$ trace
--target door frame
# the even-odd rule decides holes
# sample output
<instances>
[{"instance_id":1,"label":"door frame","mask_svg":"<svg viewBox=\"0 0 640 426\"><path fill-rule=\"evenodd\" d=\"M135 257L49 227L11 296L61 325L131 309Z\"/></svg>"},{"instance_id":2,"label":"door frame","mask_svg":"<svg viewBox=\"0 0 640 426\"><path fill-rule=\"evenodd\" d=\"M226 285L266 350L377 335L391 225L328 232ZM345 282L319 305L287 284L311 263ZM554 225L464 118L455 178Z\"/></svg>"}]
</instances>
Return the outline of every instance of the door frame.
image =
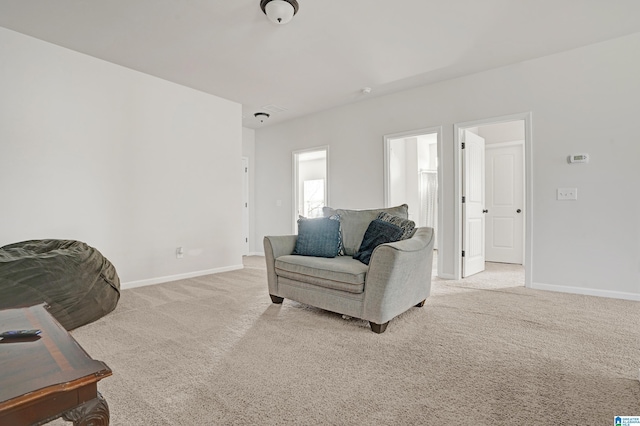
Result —
<instances>
[{"instance_id":1,"label":"door frame","mask_svg":"<svg viewBox=\"0 0 640 426\"><path fill-rule=\"evenodd\" d=\"M461 280L462 264L462 201L461 197L462 191L462 177L463 167L462 163L461 132L466 129L487 125L520 120L524 120L524 145L525 189L524 210L526 214L525 219L525 249L523 261L525 272L525 287L531 288L532 284L533 232L532 214L533 204L533 181L532 166L533 162L532 149L533 142L532 135L532 111L465 122L455 123L454 128L454 234L454 279Z\"/></svg>"},{"instance_id":2,"label":"door frame","mask_svg":"<svg viewBox=\"0 0 640 426\"><path fill-rule=\"evenodd\" d=\"M241 163L244 170L242 171L243 175L243 201L244 205L242 211L243 232L246 240L243 244L243 255L249 255L251 251L250 226L250 177L249 157L245 156L241 156Z\"/></svg>"},{"instance_id":3,"label":"door frame","mask_svg":"<svg viewBox=\"0 0 640 426\"><path fill-rule=\"evenodd\" d=\"M437 174L438 192L437 196L438 204L438 215L436 235L438 243L437 270L437 275L441 277L441 271L443 271L443 249L444 243L442 235L443 229L443 179L442 142L443 130L442 126L437 126L433 127L425 128L384 135L383 139L384 143L384 165L383 169L384 173L384 206L389 208L390 194L390 178L391 140L396 139L412 137L427 134L436 134L437 142L436 141L437 161Z\"/></svg>"}]
</instances>

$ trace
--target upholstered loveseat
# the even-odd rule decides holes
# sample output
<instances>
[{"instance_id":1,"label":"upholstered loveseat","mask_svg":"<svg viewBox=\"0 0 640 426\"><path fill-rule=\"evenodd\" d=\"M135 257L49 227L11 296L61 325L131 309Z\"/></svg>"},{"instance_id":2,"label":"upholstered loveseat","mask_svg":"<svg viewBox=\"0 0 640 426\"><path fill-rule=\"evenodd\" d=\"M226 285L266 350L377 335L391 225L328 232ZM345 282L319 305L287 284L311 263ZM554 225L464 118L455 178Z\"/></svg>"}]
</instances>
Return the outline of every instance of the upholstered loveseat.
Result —
<instances>
[{"instance_id":1,"label":"upholstered loveseat","mask_svg":"<svg viewBox=\"0 0 640 426\"><path fill-rule=\"evenodd\" d=\"M379 333L384 332L390 320L414 306L422 307L430 293L434 239L433 229L425 227L413 229L407 238L377 245L370 254L368 265L355 257L361 255L363 238L371 235L372 222L377 220L383 211L392 217L407 219L408 211L407 204L387 209L365 210L324 209L325 217L339 220L340 252L334 258L295 254L299 247L298 236L302 237L301 227L298 235L268 236L264 237L264 245L267 268L269 293L273 303L282 303L285 298L341 314L369 321L372 331Z\"/></svg>"}]
</instances>

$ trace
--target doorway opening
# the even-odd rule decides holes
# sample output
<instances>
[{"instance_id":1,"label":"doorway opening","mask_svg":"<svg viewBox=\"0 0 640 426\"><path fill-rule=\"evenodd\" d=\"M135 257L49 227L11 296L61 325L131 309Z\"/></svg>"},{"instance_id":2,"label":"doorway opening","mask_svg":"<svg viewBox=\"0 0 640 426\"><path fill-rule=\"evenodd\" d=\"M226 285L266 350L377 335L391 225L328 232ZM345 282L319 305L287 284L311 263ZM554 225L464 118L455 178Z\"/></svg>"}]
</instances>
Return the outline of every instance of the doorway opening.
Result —
<instances>
[{"instance_id":1,"label":"doorway opening","mask_svg":"<svg viewBox=\"0 0 640 426\"><path fill-rule=\"evenodd\" d=\"M293 228L294 234L297 234L297 221L300 216L311 218L322 217L323 214L322 209L329 204L328 183L328 154L329 148L327 146L312 149L293 152L293 201Z\"/></svg>"},{"instance_id":2,"label":"doorway opening","mask_svg":"<svg viewBox=\"0 0 640 426\"><path fill-rule=\"evenodd\" d=\"M384 136L384 170L385 174L384 191L385 208L405 204L409 205L409 219L414 221L417 227L430 227L434 229L436 255L441 239L440 234L442 227L442 206L441 197L442 179L441 172L438 166L440 162L442 131L440 127L409 131ZM441 269L442 256L436 256L438 274Z\"/></svg>"},{"instance_id":3,"label":"doorway opening","mask_svg":"<svg viewBox=\"0 0 640 426\"><path fill-rule=\"evenodd\" d=\"M454 251L457 257L455 279L465 278L485 270L485 262L520 265L524 274L525 287L531 285L531 221L528 213L531 209L531 114L527 113L458 124L454 125L455 149L455 197L457 201L454 211L455 220L454 239L457 246Z\"/></svg>"}]
</instances>

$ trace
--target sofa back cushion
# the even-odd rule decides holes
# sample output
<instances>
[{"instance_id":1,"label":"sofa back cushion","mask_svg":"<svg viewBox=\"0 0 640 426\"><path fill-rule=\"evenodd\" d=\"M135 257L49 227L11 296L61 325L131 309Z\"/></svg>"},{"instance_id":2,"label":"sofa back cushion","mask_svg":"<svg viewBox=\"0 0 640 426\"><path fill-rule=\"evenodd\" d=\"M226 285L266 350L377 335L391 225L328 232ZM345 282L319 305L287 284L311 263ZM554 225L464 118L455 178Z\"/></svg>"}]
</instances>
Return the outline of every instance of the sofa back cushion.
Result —
<instances>
[{"instance_id":1,"label":"sofa back cushion","mask_svg":"<svg viewBox=\"0 0 640 426\"><path fill-rule=\"evenodd\" d=\"M408 204L403 204L399 206L379 209L363 210L334 209L329 207L323 207L323 216L328 217L337 214L340 216L342 239L345 255L352 256L357 253L366 231L370 223L377 218L381 212L385 212L391 215L400 217L404 219L408 219Z\"/></svg>"}]
</instances>

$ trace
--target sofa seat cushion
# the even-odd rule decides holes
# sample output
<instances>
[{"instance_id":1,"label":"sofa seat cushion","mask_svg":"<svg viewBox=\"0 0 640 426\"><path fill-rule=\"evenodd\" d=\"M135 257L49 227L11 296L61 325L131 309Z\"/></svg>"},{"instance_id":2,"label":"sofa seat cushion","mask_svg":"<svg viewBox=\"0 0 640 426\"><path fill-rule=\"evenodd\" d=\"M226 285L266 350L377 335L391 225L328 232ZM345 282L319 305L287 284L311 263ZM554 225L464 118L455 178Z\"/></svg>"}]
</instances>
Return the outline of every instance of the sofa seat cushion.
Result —
<instances>
[{"instance_id":1,"label":"sofa seat cushion","mask_svg":"<svg viewBox=\"0 0 640 426\"><path fill-rule=\"evenodd\" d=\"M359 294L363 292L366 274L368 270L368 266L350 257L343 256L332 258L327 258L293 255L285 255L277 258L275 262L275 269L278 276L326 288L344 291L351 293Z\"/></svg>"}]
</instances>

